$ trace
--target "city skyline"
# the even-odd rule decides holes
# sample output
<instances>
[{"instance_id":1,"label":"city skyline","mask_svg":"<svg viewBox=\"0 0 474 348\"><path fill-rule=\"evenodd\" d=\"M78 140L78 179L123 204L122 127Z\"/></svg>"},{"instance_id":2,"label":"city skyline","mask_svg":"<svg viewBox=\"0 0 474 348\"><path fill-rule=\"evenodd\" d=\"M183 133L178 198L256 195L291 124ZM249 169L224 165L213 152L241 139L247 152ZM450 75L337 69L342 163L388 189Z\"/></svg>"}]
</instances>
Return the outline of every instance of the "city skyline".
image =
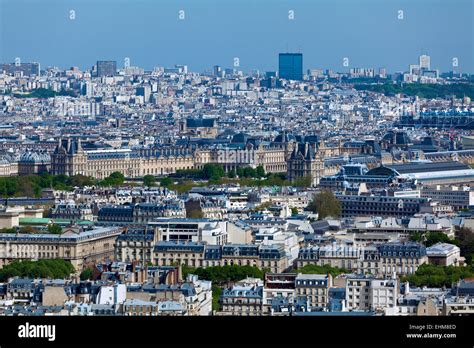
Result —
<instances>
[{"instance_id":1,"label":"city skyline","mask_svg":"<svg viewBox=\"0 0 474 348\"><path fill-rule=\"evenodd\" d=\"M237 57L238 63L237 70L276 71L278 66L278 52L301 52L305 56L303 69L320 68L343 71L358 67L383 67L392 72L406 70L407 65L415 63L418 55L427 54L432 57L432 67L443 72L452 70L452 58L458 59L457 72L473 73L472 2L463 0L448 2L432 1L398 2L392 1L382 4L369 0L355 4L342 0L333 2L281 1L271 5L231 1L219 6L214 0L195 2L144 1L136 3L101 1L95 3L91 12L91 1L45 2L18 1L0 0L2 16L0 62L13 62L17 56L22 62L37 61L43 66L78 67L88 70L97 59L117 60L117 66L122 68L125 58L130 58L131 66L139 66L149 70L156 66L188 65L190 70L201 72L214 66L233 67ZM113 9L114 17L104 16ZM344 58L348 58L348 66L344 66ZM31 34L31 27L35 28L35 36Z\"/></svg>"},{"instance_id":2,"label":"city skyline","mask_svg":"<svg viewBox=\"0 0 474 348\"><path fill-rule=\"evenodd\" d=\"M351 70L368 69L373 69L376 74L381 68L388 74L410 72L410 67L416 66L420 66L419 61L421 57L427 57L430 59L433 57L425 52L407 63L405 67L398 70L391 71L383 65L367 66L363 65L343 67L339 69L334 70L330 68L322 66L305 66L303 60L303 76L307 75L310 70L332 71L339 74L349 74ZM184 66L188 67L188 72L203 74L215 74L214 68L219 67L224 73L224 69L234 69L236 72L241 71L245 74L251 74L258 71L260 74L279 72L279 68L278 63L273 69L265 70L261 70L250 67L247 69L241 69L237 67L215 64L211 64L200 71L189 69L189 65L185 62L181 63L174 63L167 65L154 65L149 68L133 64L133 63L128 56L128 67L144 69L146 71L151 71L156 68L171 68ZM78 68L82 71L91 71L97 67L97 62L116 62L116 72L122 71L127 67L125 62L112 58L110 59L98 59L91 62L91 64L84 67L71 64L62 66L55 64L44 66L42 62L33 60L26 62L20 60L20 64L39 64L40 70L44 71L51 68L58 68L65 71L72 68ZM430 70L437 70L441 73L453 72L472 75L474 72L466 72L456 68L452 67L448 70L440 70L438 67L431 64ZM304 57L304 52L281 52L276 55L289 55L300 54ZM0 61L0 64L15 64L15 60L11 61Z\"/></svg>"},{"instance_id":3,"label":"city skyline","mask_svg":"<svg viewBox=\"0 0 474 348\"><path fill-rule=\"evenodd\" d=\"M136 345L145 325L160 328L163 335L148 334L155 343L225 345L233 332L252 344L320 344L320 336L299 334L317 327L331 343L364 345L390 343L446 344L469 343L465 317L474 315L474 99L473 0L197 0L0 0L0 320L5 321L4 343L69 342L78 328L100 327L100 335L81 335L87 345ZM280 317L281 329L271 321L272 331L231 329L210 323L227 323L232 316L265 323L267 317ZM205 327L212 328L210 337L197 325L179 325L179 317L206 317Z\"/></svg>"}]
</instances>

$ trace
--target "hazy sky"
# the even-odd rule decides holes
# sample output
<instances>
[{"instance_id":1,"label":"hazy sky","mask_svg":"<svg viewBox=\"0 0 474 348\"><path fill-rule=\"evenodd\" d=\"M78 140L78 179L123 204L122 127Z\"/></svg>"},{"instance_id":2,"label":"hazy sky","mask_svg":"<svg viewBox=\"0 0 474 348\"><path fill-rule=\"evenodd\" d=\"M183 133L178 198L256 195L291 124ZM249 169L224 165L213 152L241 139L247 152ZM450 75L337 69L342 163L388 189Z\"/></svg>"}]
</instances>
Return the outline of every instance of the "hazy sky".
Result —
<instances>
[{"instance_id":1,"label":"hazy sky","mask_svg":"<svg viewBox=\"0 0 474 348\"><path fill-rule=\"evenodd\" d=\"M262 71L277 71L279 52L292 51L302 52L304 56L304 68L330 68L340 72L352 67L385 67L390 71L408 70L408 64L416 64L420 52L430 54L432 67L445 71L452 70L452 58L458 58L460 72L474 72L474 0L72 0L0 0L0 62L12 62L19 56L22 62L37 61L44 67L49 66L90 68L97 60L117 60L118 66L122 68L125 57L129 57L132 65L150 69L155 66L172 66L176 64L187 64L192 71L202 71L216 65L232 67L235 57L239 58L241 70L258 69ZM349 58L349 67L343 67L343 57ZM185 20L179 20L179 10L184 10ZM294 10L294 20L288 20L289 10ZM75 11L75 20L70 19L70 10ZM403 11L403 19L399 19L399 10Z\"/></svg>"}]
</instances>

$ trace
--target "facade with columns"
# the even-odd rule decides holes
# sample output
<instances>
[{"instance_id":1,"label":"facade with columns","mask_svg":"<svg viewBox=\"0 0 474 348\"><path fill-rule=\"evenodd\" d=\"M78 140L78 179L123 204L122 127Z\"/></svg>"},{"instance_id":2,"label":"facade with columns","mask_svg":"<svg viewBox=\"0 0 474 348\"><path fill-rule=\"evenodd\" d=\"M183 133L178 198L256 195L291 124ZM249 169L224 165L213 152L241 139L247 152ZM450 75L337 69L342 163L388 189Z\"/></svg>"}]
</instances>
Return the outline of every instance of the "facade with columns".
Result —
<instances>
[{"instance_id":1,"label":"facade with columns","mask_svg":"<svg viewBox=\"0 0 474 348\"><path fill-rule=\"evenodd\" d=\"M321 176L328 175L327 170L338 170L329 165L326 169L324 159L332 156L341 154L341 147L327 148L323 142L318 146L315 142L300 143L286 136L282 136L276 141L256 144L248 143L237 146L219 146L192 148L188 146L179 146L159 147L148 149L109 149L87 150L83 149L80 139L64 139L60 140L51 155L51 174L56 175L64 174L70 176L80 174L101 179L105 178L114 172L121 172L128 178L142 177L146 175L160 176L174 173L179 170L202 169L205 164L218 164L223 166L226 171L234 170L240 167L255 167L262 166L267 173L287 173L290 181L294 182L300 179L311 177L312 185L317 185Z\"/></svg>"},{"instance_id":2,"label":"facade with columns","mask_svg":"<svg viewBox=\"0 0 474 348\"><path fill-rule=\"evenodd\" d=\"M60 140L56 148L51 156L51 170L52 174L57 175L62 174L70 176L80 174L101 179L105 178L114 172L121 172L127 177L141 177L145 175L163 175L176 172L181 169L190 169L194 168L194 157L188 148L180 147L165 149L142 149L138 150L126 149L84 150L81 145L81 140Z\"/></svg>"}]
</instances>

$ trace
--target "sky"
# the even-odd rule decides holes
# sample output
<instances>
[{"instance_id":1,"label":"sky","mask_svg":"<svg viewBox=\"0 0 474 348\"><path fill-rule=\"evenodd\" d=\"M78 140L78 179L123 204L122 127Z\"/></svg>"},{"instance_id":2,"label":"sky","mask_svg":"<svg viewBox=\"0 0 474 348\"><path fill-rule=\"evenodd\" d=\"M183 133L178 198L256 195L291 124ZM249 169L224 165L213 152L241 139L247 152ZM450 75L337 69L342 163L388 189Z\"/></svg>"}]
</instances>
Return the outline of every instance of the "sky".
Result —
<instances>
[{"instance_id":1,"label":"sky","mask_svg":"<svg viewBox=\"0 0 474 348\"><path fill-rule=\"evenodd\" d=\"M42 68L54 65L65 69L74 65L87 70L98 60L116 60L118 67L123 67L125 58L130 58L130 65L151 69L156 66L171 67L175 64L186 64L191 71L211 70L212 66L233 67L234 59L238 58L240 70L276 71L278 67L278 52L302 52L304 69L331 69L342 72L354 67L384 67L390 72L408 70L408 64L418 64L418 56L422 53L430 55L432 68L451 71L453 59L457 57L458 67L456 71L474 73L474 0L0 0L0 62L13 62L17 56L24 62L38 61ZM348 58L348 66L343 66L344 58ZM295 19L288 19L292 10ZM70 11L74 11L75 18L71 19Z\"/></svg>"}]
</instances>

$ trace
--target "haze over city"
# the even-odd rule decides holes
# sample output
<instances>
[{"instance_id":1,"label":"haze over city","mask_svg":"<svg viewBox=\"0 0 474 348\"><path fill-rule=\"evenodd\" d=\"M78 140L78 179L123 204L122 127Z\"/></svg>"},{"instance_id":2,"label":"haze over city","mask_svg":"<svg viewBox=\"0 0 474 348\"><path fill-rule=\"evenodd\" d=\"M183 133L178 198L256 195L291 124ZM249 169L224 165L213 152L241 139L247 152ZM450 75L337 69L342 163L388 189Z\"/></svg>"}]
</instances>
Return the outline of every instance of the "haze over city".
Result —
<instances>
[{"instance_id":1,"label":"haze over city","mask_svg":"<svg viewBox=\"0 0 474 348\"><path fill-rule=\"evenodd\" d=\"M125 57L129 57L132 65L151 69L155 66L171 66L175 64L188 64L190 71L204 71L216 64L232 68L235 57L239 58L239 70L246 70L276 71L278 51L301 52L305 53L304 68L320 68L346 71L352 67L384 67L389 71L401 71L423 53L431 55L433 67L442 71L452 71L452 58L458 58L460 72L474 71L473 40L473 2L469 0L442 1L438 0L396 1L363 0L355 2L346 0L290 1L224 1L211 0L189 1L128 1L96 0L62 1L0 0L1 30L0 62L12 62L18 57L23 61L39 61L43 67L49 66L90 68L98 59L116 60L121 67ZM345 56L349 59L348 67L342 66ZM74 11L73 20L70 11Z\"/></svg>"}]
</instances>

